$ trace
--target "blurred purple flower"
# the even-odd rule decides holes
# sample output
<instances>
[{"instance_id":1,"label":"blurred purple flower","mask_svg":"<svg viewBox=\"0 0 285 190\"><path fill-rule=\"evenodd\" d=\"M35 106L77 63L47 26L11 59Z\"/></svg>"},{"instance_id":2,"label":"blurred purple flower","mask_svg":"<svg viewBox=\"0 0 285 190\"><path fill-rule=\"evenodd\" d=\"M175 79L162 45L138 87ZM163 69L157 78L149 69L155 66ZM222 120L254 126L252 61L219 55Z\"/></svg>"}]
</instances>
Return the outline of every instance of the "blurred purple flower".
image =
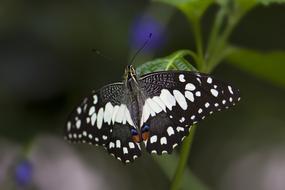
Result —
<instances>
[{"instance_id":1,"label":"blurred purple flower","mask_svg":"<svg viewBox=\"0 0 285 190\"><path fill-rule=\"evenodd\" d=\"M31 162L30 162L27 160L22 160L16 165L15 172L15 178L18 185L23 186L29 185L31 182L33 174L33 168Z\"/></svg>"},{"instance_id":2,"label":"blurred purple flower","mask_svg":"<svg viewBox=\"0 0 285 190\"><path fill-rule=\"evenodd\" d=\"M152 33L152 37L150 41L146 47L145 48L146 51L152 51L159 48L160 47L165 43L166 37L165 31L163 25L157 20L153 17L149 15L144 15L135 19L130 29L130 44L132 48L137 49L141 47L148 38L150 33Z\"/></svg>"}]
</instances>

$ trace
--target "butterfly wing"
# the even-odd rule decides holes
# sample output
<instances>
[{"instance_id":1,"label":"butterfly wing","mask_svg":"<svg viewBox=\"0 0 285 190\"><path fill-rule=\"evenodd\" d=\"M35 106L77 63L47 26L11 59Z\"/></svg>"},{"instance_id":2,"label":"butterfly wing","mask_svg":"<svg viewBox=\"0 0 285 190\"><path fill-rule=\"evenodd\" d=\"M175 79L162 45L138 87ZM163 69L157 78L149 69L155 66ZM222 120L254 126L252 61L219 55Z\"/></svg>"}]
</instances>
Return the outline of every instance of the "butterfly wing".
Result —
<instances>
[{"instance_id":1,"label":"butterfly wing","mask_svg":"<svg viewBox=\"0 0 285 190\"><path fill-rule=\"evenodd\" d=\"M200 121L210 114L230 107L240 100L239 90L228 84L218 80L209 75L200 73L183 71L173 71L169 72L158 72L145 75L141 77L140 82L141 87L146 99L143 109L140 126L149 125L149 138L145 142L146 148L149 153L155 153L159 154L166 153L171 153L176 146L180 144L183 139L188 135L192 125Z\"/></svg>"},{"instance_id":2,"label":"butterfly wing","mask_svg":"<svg viewBox=\"0 0 285 190\"><path fill-rule=\"evenodd\" d=\"M69 116L66 124L65 133L65 137L68 141L78 143L88 143L102 146L113 156L125 163L131 162L141 155L140 145L132 141L130 129L134 126L134 124L131 118L130 113L126 105L126 98L124 89L122 83L115 83L104 87L97 92L92 92L92 94L84 99L72 112Z\"/></svg>"}]
</instances>

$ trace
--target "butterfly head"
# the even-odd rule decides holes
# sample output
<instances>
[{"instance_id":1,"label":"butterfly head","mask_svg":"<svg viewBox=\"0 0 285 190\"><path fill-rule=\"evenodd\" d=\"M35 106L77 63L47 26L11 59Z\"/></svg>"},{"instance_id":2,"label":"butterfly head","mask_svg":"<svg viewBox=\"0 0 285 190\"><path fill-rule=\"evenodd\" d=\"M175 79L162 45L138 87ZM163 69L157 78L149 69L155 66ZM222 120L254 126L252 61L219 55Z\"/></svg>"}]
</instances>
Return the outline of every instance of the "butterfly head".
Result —
<instances>
[{"instance_id":1,"label":"butterfly head","mask_svg":"<svg viewBox=\"0 0 285 190\"><path fill-rule=\"evenodd\" d=\"M132 66L134 65L128 65L126 69L125 70L125 79L129 80L130 79L136 79L136 71L134 67Z\"/></svg>"}]
</instances>

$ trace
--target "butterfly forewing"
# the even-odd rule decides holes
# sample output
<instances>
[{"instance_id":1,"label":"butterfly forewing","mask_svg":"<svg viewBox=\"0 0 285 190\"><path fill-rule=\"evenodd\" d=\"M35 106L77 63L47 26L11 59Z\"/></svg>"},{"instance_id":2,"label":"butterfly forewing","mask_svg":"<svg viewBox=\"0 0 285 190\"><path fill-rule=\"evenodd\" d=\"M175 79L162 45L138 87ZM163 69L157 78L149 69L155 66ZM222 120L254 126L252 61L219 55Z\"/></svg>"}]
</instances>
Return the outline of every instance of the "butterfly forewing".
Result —
<instances>
[{"instance_id":1,"label":"butterfly forewing","mask_svg":"<svg viewBox=\"0 0 285 190\"><path fill-rule=\"evenodd\" d=\"M90 96L86 97L73 111L69 116L66 124L65 133L65 138L71 142L80 143L86 143L98 145L101 145L107 149L110 154L125 163L131 162L141 155L139 144L132 142L130 128L134 125L127 107L126 102L124 102L125 96L125 92L122 83L116 83L104 87L97 92L93 92Z\"/></svg>"},{"instance_id":2,"label":"butterfly forewing","mask_svg":"<svg viewBox=\"0 0 285 190\"><path fill-rule=\"evenodd\" d=\"M141 88L146 97L145 103L143 107L142 116L140 125L142 127L146 125L149 126L149 137L145 142L146 148L148 152L161 154L164 153L171 153L174 148L188 135L192 125L196 123L213 113L230 107L240 100L239 91L232 86L215 79L208 75L194 72L180 71L173 71L169 72L160 72L148 74L144 76L140 79Z\"/></svg>"}]
</instances>

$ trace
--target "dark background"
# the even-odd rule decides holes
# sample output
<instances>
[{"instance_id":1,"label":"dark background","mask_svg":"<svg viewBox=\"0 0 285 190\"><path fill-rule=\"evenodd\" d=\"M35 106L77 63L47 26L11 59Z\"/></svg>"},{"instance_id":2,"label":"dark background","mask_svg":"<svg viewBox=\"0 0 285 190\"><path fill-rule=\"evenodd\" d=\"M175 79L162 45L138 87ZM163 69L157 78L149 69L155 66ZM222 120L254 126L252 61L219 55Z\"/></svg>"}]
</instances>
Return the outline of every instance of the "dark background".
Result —
<instances>
[{"instance_id":1,"label":"dark background","mask_svg":"<svg viewBox=\"0 0 285 190\"><path fill-rule=\"evenodd\" d=\"M80 100L91 91L109 83L122 80L123 71L134 52L147 37L149 32L153 32L154 37L149 46L140 53L135 62L136 66L157 57L166 56L179 49L194 49L194 45L191 30L185 17L175 9L162 4L145 1L93 1L89 0L75 1L36 1L2 0L0 4L0 189L17 189L19 185L13 173L20 160L27 159L32 167L33 179L26 189L51 189L55 190L76 189L86 190L97 189L166 189L170 182L157 163L146 153L132 165L125 166L105 153L103 149L86 145L68 145L61 137L67 115ZM284 102L285 92L284 88L245 73L225 62L212 73L217 77L235 84L242 92L242 101L238 106L226 112L218 113L202 122L197 130L188 166L193 172L209 189L236 190L242 189L275 190L285 190L285 133ZM285 13L285 6L272 5L267 7L258 7L248 13L235 30L230 41L239 46L261 50L285 50L285 44ZM211 7L207 12L203 21L204 36L207 36L213 16L218 7ZM99 49L106 58L97 55L90 50L94 48Z\"/></svg>"}]
</instances>

